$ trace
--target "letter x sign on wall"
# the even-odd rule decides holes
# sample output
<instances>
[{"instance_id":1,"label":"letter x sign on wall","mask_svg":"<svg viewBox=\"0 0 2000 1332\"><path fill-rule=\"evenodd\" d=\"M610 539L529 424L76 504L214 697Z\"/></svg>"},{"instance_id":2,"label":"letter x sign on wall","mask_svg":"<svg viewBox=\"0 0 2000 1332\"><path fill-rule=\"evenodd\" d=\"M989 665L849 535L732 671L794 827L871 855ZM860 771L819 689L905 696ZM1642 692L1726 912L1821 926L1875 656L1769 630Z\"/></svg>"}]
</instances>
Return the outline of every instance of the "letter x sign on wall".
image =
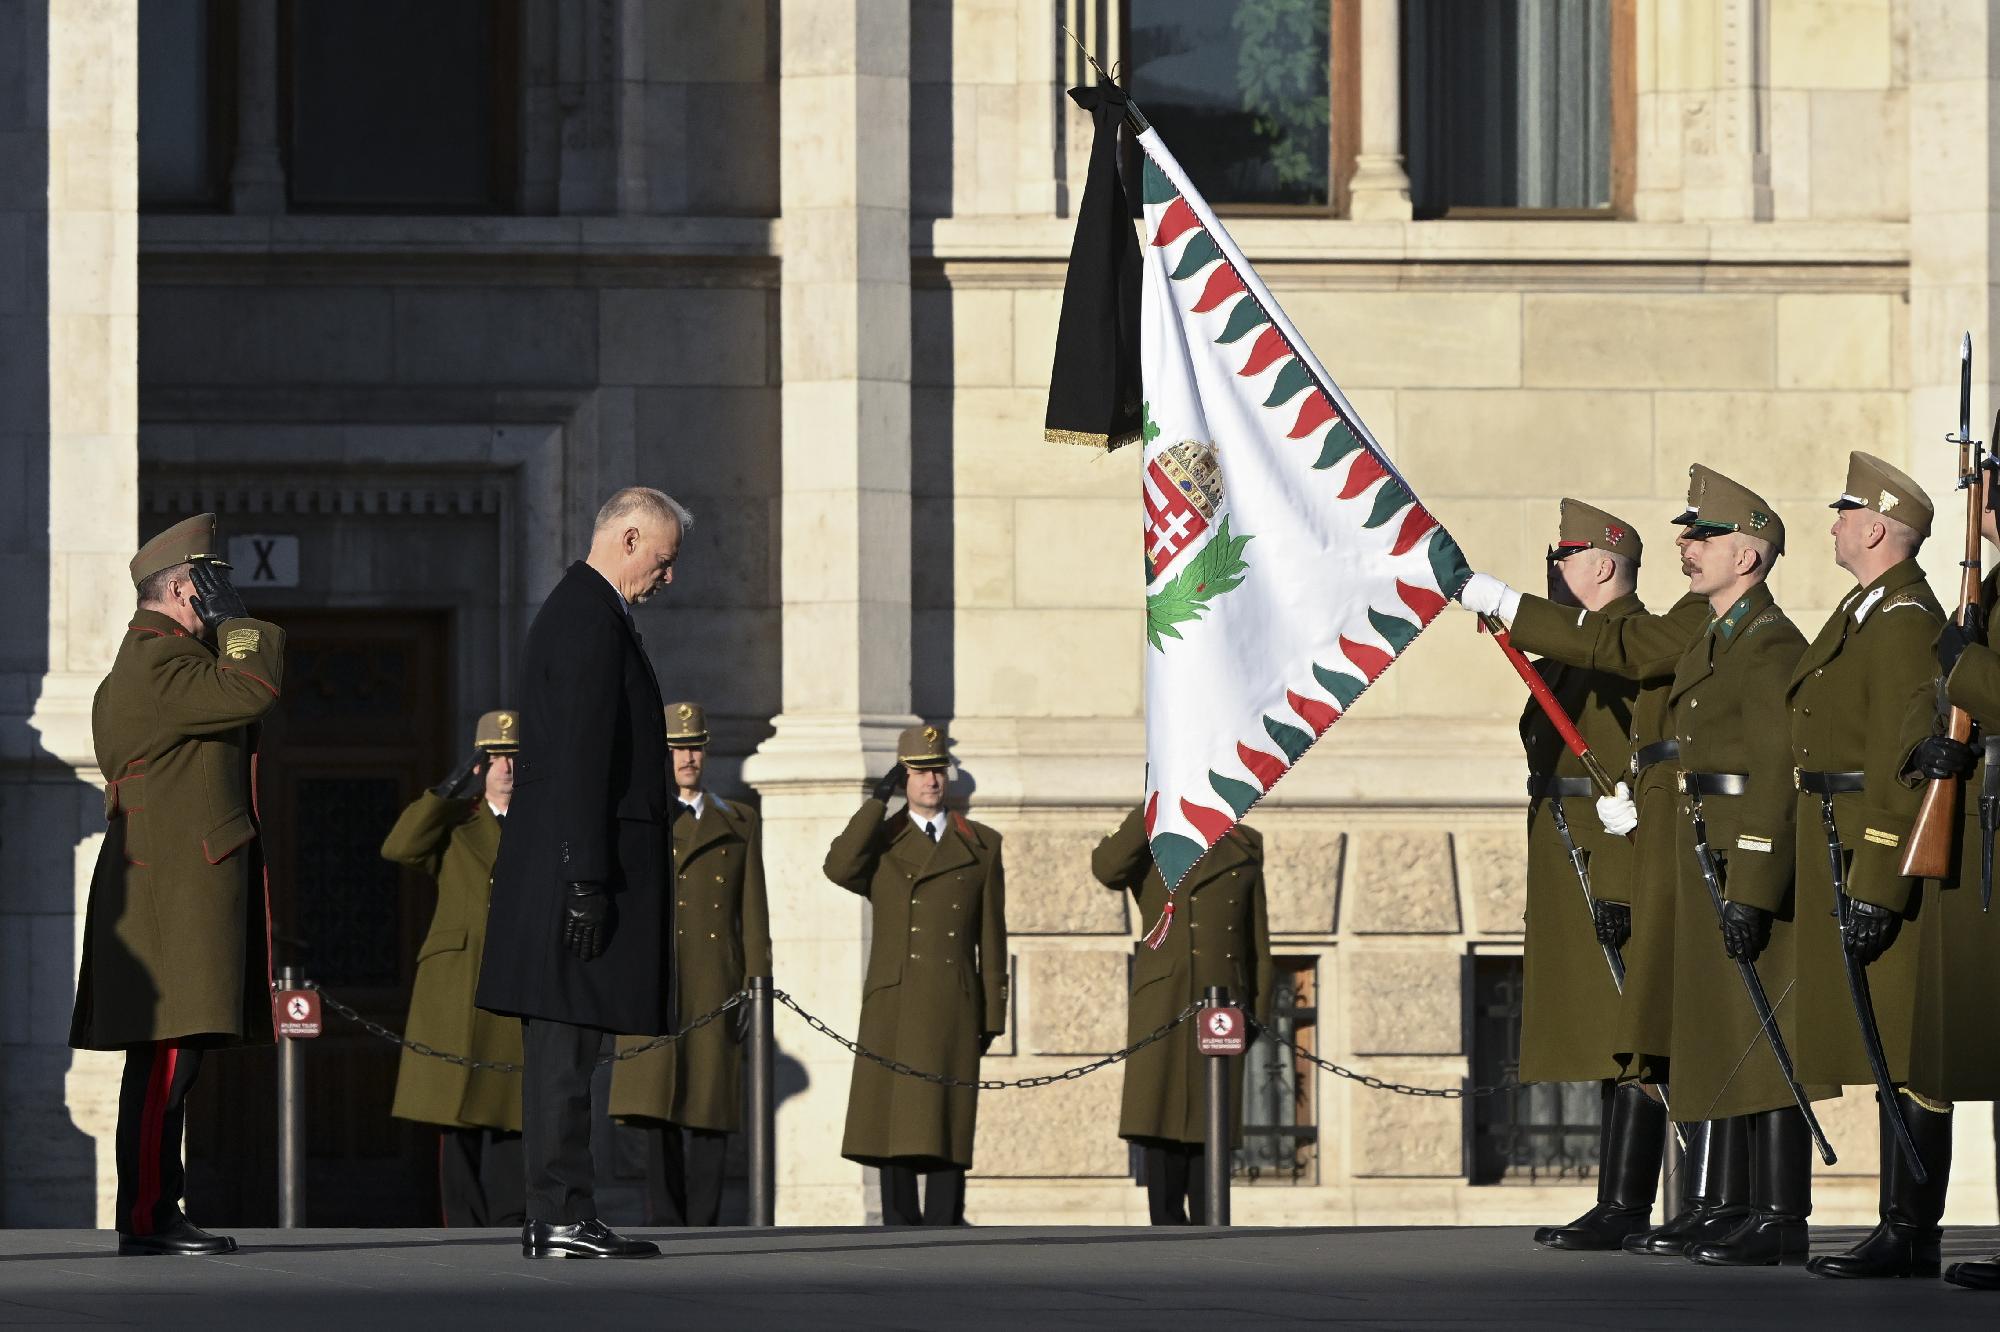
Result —
<instances>
[{"instance_id":1,"label":"letter x sign on wall","mask_svg":"<svg viewBox=\"0 0 2000 1332\"><path fill-rule=\"evenodd\" d=\"M299 538L293 535L247 534L228 538L228 555L236 585L243 588L296 588L299 584Z\"/></svg>"}]
</instances>

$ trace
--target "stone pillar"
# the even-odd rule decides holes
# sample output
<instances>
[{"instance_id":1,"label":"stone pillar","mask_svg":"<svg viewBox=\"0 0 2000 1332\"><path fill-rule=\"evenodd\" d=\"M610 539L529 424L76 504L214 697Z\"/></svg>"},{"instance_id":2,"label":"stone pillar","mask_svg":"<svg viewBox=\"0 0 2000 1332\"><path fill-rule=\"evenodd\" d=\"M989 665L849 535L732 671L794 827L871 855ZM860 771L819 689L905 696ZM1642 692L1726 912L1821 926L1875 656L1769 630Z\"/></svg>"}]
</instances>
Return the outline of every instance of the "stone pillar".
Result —
<instances>
[{"instance_id":1,"label":"stone pillar","mask_svg":"<svg viewBox=\"0 0 2000 1332\"><path fill-rule=\"evenodd\" d=\"M241 214L274 214L286 211L286 185L279 143L277 0L238 0L238 129L230 182L233 212Z\"/></svg>"},{"instance_id":2,"label":"stone pillar","mask_svg":"<svg viewBox=\"0 0 2000 1332\"><path fill-rule=\"evenodd\" d=\"M114 1055L73 1055L65 1046L83 899L104 819L90 736L90 699L113 654L132 599L125 570L136 530L137 0L105 0L91 5L31 3L0 6L0 453L15 468L0 493L0 608L10 631L0 641L0 853L7 870L0 901L0 1148L0 1226L92 1226L108 1218L118 1061Z\"/></svg>"},{"instance_id":3,"label":"stone pillar","mask_svg":"<svg viewBox=\"0 0 2000 1332\"><path fill-rule=\"evenodd\" d=\"M866 905L828 882L820 871L826 847L863 798L868 775L888 768L897 730L911 721L910 484L909 5L897 0L784 0L781 11L780 180L786 242L781 292L783 709L773 735L745 765L745 779L761 792L778 985L849 1034L856 1027L865 959ZM875 1203L860 1169L838 1157L852 1060L791 1017L779 1018L778 1220L782 1224L856 1224Z\"/></svg>"},{"instance_id":4,"label":"stone pillar","mask_svg":"<svg viewBox=\"0 0 2000 1332\"><path fill-rule=\"evenodd\" d=\"M1635 210L1640 221L1770 221L1774 215L1771 170L1770 16L1767 0L1637 0L1637 79L1638 153Z\"/></svg>"},{"instance_id":5,"label":"stone pillar","mask_svg":"<svg viewBox=\"0 0 2000 1332\"><path fill-rule=\"evenodd\" d=\"M1400 75L1401 53L1399 0L1362 0L1360 61L1361 95L1360 145L1350 189L1350 217L1357 220L1409 220L1412 216L1410 187L1400 143L1401 121Z\"/></svg>"},{"instance_id":6,"label":"stone pillar","mask_svg":"<svg viewBox=\"0 0 2000 1332\"><path fill-rule=\"evenodd\" d=\"M1974 437L1986 438L1992 420L1994 369L2000 358L2000 301L1996 301L1996 228L2000 220L1993 198L1995 179L1991 151L2000 129L2000 99L1996 99L1994 41L2000 37L2000 6L1993 1L1911 0L1908 14L1909 144L1909 470L1940 502L1938 536L1926 544L1922 561L1941 600L1955 600L1962 539L1960 495L1955 489L1956 452L1941 437L1957 425L1958 345L1965 330L1972 333L1974 348L1972 401Z\"/></svg>"}]
</instances>

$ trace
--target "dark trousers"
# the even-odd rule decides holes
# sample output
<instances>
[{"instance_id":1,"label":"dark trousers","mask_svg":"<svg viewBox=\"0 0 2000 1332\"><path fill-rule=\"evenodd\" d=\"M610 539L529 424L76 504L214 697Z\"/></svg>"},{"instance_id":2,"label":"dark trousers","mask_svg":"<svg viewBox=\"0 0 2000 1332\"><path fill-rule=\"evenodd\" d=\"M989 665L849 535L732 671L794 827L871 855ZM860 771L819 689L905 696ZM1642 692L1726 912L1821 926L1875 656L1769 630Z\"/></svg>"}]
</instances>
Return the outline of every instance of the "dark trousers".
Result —
<instances>
[{"instance_id":1,"label":"dark trousers","mask_svg":"<svg viewBox=\"0 0 2000 1332\"><path fill-rule=\"evenodd\" d=\"M1205 1148L1199 1144L1172 1142L1151 1142L1145 1146L1147 1185L1150 1220L1153 1225L1201 1225L1206 1223L1206 1191Z\"/></svg>"},{"instance_id":2,"label":"dark trousers","mask_svg":"<svg viewBox=\"0 0 2000 1332\"><path fill-rule=\"evenodd\" d=\"M879 1170L883 1221L886 1226L953 1226L963 1224L966 1175L966 1168L953 1166L921 1170L914 1166L883 1165ZM923 1177L922 1201L919 1207L918 1175Z\"/></svg>"},{"instance_id":3,"label":"dark trousers","mask_svg":"<svg viewBox=\"0 0 2000 1332\"><path fill-rule=\"evenodd\" d=\"M180 1214L185 1185L183 1150L185 1101L200 1068L201 1050L172 1042L156 1042L128 1049L122 1079L115 1142L117 1178L116 1230L130 1235L147 1236L170 1228Z\"/></svg>"},{"instance_id":4,"label":"dark trousers","mask_svg":"<svg viewBox=\"0 0 2000 1332\"><path fill-rule=\"evenodd\" d=\"M652 1224L675 1226L719 1226L728 1133L680 1126L669 1123L656 1123L648 1126L648 1190Z\"/></svg>"},{"instance_id":5,"label":"dark trousers","mask_svg":"<svg viewBox=\"0 0 2000 1332\"><path fill-rule=\"evenodd\" d=\"M593 1162L591 1152L591 1085L594 1065L606 1034L597 1029L538 1019L523 1021L523 1125L522 1140L526 1219L557 1225L573 1225L595 1218Z\"/></svg>"},{"instance_id":6,"label":"dark trousers","mask_svg":"<svg viewBox=\"0 0 2000 1332\"><path fill-rule=\"evenodd\" d=\"M479 1128L445 1128L440 1133L440 1187L444 1224L450 1228L519 1227L525 1220L524 1170L521 1133Z\"/></svg>"}]
</instances>

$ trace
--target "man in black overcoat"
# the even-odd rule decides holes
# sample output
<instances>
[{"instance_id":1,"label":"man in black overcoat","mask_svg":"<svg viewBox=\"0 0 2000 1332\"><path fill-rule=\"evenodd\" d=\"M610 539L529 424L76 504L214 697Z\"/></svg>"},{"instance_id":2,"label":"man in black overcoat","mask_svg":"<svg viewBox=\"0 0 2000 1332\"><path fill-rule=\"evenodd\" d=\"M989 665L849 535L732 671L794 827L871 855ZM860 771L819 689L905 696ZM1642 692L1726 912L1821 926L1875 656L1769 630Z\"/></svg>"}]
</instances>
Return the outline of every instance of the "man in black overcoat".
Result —
<instances>
[{"instance_id":1,"label":"man in black overcoat","mask_svg":"<svg viewBox=\"0 0 2000 1332\"><path fill-rule=\"evenodd\" d=\"M525 1257L639 1257L657 1255L657 1245L621 1238L595 1218L590 1140L590 1089L593 1067L608 1032L660 1035L672 1029L669 809L663 698L629 607L667 586L690 517L680 504L658 491L634 486L615 493L598 513L589 556L571 566L538 612L528 635L519 690L523 720L512 805L496 863L478 1006L523 1020L523 1139L526 1203Z\"/></svg>"}]
</instances>

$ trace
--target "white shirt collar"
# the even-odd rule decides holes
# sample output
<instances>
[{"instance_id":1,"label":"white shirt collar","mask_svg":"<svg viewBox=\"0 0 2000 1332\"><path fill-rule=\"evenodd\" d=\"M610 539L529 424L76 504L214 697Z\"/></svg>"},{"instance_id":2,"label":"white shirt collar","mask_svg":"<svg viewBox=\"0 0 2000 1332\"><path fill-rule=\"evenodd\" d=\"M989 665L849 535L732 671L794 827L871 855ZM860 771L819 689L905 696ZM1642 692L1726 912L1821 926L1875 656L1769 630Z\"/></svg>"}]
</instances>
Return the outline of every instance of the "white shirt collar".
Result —
<instances>
[{"instance_id":1,"label":"white shirt collar","mask_svg":"<svg viewBox=\"0 0 2000 1332\"><path fill-rule=\"evenodd\" d=\"M926 837L934 841L940 840L946 817L943 810L929 819L919 818L912 810L909 814L910 821L925 833Z\"/></svg>"},{"instance_id":2,"label":"white shirt collar","mask_svg":"<svg viewBox=\"0 0 2000 1332\"><path fill-rule=\"evenodd\" d=\"M494 806L490 800L486 800L485 802L490 812L497 819L505 819L506 812Z\"/></svg>"},{"instance_id":3,"label":"white shirt collar","mask_svg":"<svg viewBox=\"0 0 2000 1332\"><path fill-rule=\"evenodd\" d=\"M704 791L697 791L691 800L676 794L677 801L692 808L694 815L698 820L705 813L706 799Z\"/></svg>"}]
</instances>

